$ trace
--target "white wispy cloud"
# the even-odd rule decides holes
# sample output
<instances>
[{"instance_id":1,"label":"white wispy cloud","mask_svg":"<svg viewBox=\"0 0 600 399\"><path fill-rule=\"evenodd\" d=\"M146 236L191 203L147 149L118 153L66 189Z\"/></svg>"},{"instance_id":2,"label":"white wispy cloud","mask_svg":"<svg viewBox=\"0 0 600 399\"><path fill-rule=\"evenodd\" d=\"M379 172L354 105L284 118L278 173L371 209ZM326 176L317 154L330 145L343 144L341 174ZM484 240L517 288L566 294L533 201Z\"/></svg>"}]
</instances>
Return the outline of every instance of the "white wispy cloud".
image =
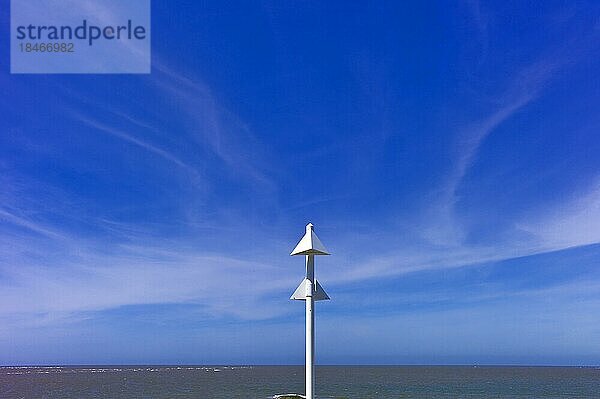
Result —
<instances>
[{"instance_id":1,"label":"white wispy cloud","mask_svg":"<svg viewBox=\"0 0 600 399\"><path fill-rule=\"evenodd\" d=\"M227 165L232 174L239 175L264 189L274 190L276 186L264 170L266 163L265 158L268 154L248 126L244 123L233 113L219 104L210 88L199 79L192 76L188 77L160 60L157 56L153 62L154 76L152 83L177 104L183 118L180 122L184 128L186 133L190 135L197 145L206 146Z\"/></svg>"},{"instance_id":2,"label":"white wispy cloud","mask_svg":"<svg viewBox=\"0 0 600 399\"><path fill-rule=\"evenodd\" d=\"M278 186L269 175L268 150L259 139L243 121L232 112L220 104L210 87L194 74L186 74L162 60L160 56L155 54L153 58L153 73L148 77L139 81L143 88L164 101L165 106L171 107L172 117L167 121L161 120L159 115L141 117L134 112L125 113L120 107L102 102L98 102L83 93L73 91L62 86L57 89L80 102L64 107L64 112L75 119L101 131L127 141L189 170L194 169L196 174L201 172L195 165L202 165L206 163L206 150L215 155L229 175L257 190L266 190L275 193ZM103 117L92 116L81 107L81 102L103 110ZM114 121L121 121L139 133L148 132L148 137L141 138L132 132L126 131L116 125ZM166 141L170 143L173 150L163 146ZM182 158L184 152L187 158Z\"/></svg>"},{"instance_id":3,"label":"white wispy cloud","mask_svg":"<svg viewBox=\"0 0 600 399\"><path fill-rule=\"evenodd\" d=\"M186 303L196 307L203 318L233 317L239 319L262 319L276 317L289 311L277 304L258 306L258 302L271 293L294 286L297 280L284 270L265 262L237 258L229 254L196 249L190 236L175 238L156 233L162 227L111 220L101 215L90 215L84 210L71 205L74 200L52 192L51 188L40 185L33 193L35 200L28 197L33 194L28 187L14 188L12 194L3 193L0 211L0 318L5 331L16 328L66 322L92 316L96 312L132 305ZM94 228L82 234L70 227L83 221ZM267 275L272 277L266 285L263 278Z\"/></svg>"},{"instance_id":4,"label":"white wispy cloud","mask_svg":"<svg viewBox=\"0 0 600 399\"><path fill-rule=\"evenodd\" d=\"M565 64L554 60L543 60L531 64L516 73L503 92L497 93L492 102L494 108L491 112L458 132L458 145L455 163L443 189L448 201L454 201L461 182L476 160L478 151L484 142L499 126L538 98L553 76Z\"/></svg>"},{"instance_id":5,"label":"white wispy cloud","mask_svg":"<svg viewBox=\"0 0 600 399\"><path fill-rule=\"evenodd\" d=\"M205 317L211 318L233 316L240 319L257 319L270 318L286 313L288 309L282 309L277 305L258 306L258 302L270 293L293 286L295 279L271 265L256 261L244 260L216 253L212 254L174 245L170 241L163 242L138 234L134 244L112 246L107 250L105 244L64 233L61 237L58 262L44 255L46 247L32 236L26 237L29 245L28 256L23 257L13 251L9 253L1 252L0 317L17 322L24 319L29 324L55 320L48 314L57 314L60 320L86 312L95 312L129 305L186 303L197 306ZM49 228L26 221L19 222L34 232L47 232ZM264 276L277 276L270 279L268 284L264 284ZM135 233L130 233L129 240L133 239Z\"/></svg>"},{"instance_id":6,"label":"white wispy cloud","mask_svg":"<svg viewBox=\"0 0 600 399\"><path fill-rule=\"evenodd\" d=\"M356 264L350 259L343 275L333 273L326 277L340 282L379 278L436 269L456 268L516 258L600 242L599 230L600 222L600 191L595 184L589 194L564 201L552 212L541 215L537 212L537 207L527 215L527 219L517 221L513 228L516 233L513 240L474 246L466 243L464 227L455 209L461 183L476 161L479 150L486 139L501 125L538 98L557 72L567 64L566 60L544 60L532 64L515 74L504 90L495 97L495 109L458 132L457 147L454 163L445 180L431 195L420 215L406 219L411 226L390 243L393 250L373 256ZM524 241L522 232L526 232L530 235Z\"/></svg>"},{"instance_id":7,"label":"white wispy cloud","mask_svg":"<svg viewBox=\"0 0 600 399\"><path fill-rule=\"evenodd\" d=\"M201 178L197 169L180 159L172 153L149 142L134 136L119 129L111 127L83 115L72 112L77 120L96 130L113 136L137 146L162 158L182 168L197 178Z\"/></svg>"},{"instance_id":8,"label":"white wispy cloud","mask_svg":"<svg viewBox=\"0 0 600 399\"><path fill-rule=\"evenodd\" d=\"M572 197L563 202L550 207L531 219L523 221L517 225L518 228L532 235L540 247L548 250L600 243L600 183L599 177L585 193L574 192Z\"/></svg>"},{"instance_id":9,"label":"white wispy cloud","mask_svg":"<svg viewBox=\"0 0 600 399\"><path fill-rule=\"evenodd\" d=\"M242 319L271 318L286 312L276 306L256 306L257 301L272 292L294 286L298 281L266 264L237 259L229 254L194 250L187 235L175 241L155 233L161 226L146 226L113 220L106 214L89 215L89 208L72 193L65 193L57 198L49 194L56 187L47 187L34 179L23 178L23 188L9 194L5 190L1 197L0 220L4 221L0 234L0 251L1 297L0 315L7 323L28 324L61 322L95 312L130 305L164 303L190 303L200 308L206 317L229 316ZM179 132L174 136L152 117L140 118L109 104L95 104L94 99L65 87L57 88L81 102L63 107L64 114L94 132L112 136L165 162L165 167L183 171L200 183L205 181L196 166L203 160L192 157L194 148L209 148L229 169L230 173L250 180L249 185L261 190L274 188L274 184L262 170L262 164L257 164L261 146L244 124L230 112L218 105L209 89L198 79L188 78L157 61L155 73L149 78L140 80L147 90L167 99L167 103L176 104L179 118L169 121L171 129ZM91 229L82 237L71 227L83 221ZM91 116L86 110L87 106L98 107L104 111ZM264 284L263 275L280 276ZM193 223L194 233L207 226Z\"/></svg>"},{"instance_id":10,"label":"white wispy cloud","mask_svg":"<svg viewBox=\"0 0 600 399\"><path fill-rule=\"evenodd\" d=\"M10 223L28 230L35 233L48 237L48 238L61 239L65 238L61 233L52 228L45 226L44 225L31 220L31 219L24 217L18 215L5 209L0 208L0 220Z\"/></svg>"},{"instance_id":11,"label":"white wispy cloud","mask_svg":"<svg viewBox=\"0 0 600 399\"><path fill-rule=\"evenodd\" d=\"M437 194L428 208L424 210L424 218L422 222L421 236L434 243L441 244L459 245L465 236L460 223L455 214L455 207L459 198L457 193L464 178L476 159L478 151L484 141L494 130L533 100L536 96L539 88L514 95L489 115L471 125L459 133L459 142L457 155L452 169L443 185L437 190Z\"/></svg>"}]
</instances>

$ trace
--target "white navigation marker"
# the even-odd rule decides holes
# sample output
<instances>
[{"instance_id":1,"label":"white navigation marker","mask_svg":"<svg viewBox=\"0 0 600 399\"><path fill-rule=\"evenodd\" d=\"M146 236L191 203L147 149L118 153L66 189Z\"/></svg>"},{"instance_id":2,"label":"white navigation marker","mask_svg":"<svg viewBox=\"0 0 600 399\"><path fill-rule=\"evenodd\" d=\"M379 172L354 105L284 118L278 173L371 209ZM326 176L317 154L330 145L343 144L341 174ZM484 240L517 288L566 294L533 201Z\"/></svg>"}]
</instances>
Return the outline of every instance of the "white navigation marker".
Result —
<instances>
[{"instance_id":1,"label":"white navigation marker","mask_svg":"<svg viewBox=\"0 0 600 399\"><path fill-rule=\"evenodd\" d=\"M314 255L330 255L314 232L312 222L306 226L306 232L294 249L290 255L305 255L306 261L306 276L292 295L290 299L297 300L305 300L306 304L306 360L305 399L314 399L314 301L325 300L330 299L314 276Z\"/></svg>"}]
</instances>

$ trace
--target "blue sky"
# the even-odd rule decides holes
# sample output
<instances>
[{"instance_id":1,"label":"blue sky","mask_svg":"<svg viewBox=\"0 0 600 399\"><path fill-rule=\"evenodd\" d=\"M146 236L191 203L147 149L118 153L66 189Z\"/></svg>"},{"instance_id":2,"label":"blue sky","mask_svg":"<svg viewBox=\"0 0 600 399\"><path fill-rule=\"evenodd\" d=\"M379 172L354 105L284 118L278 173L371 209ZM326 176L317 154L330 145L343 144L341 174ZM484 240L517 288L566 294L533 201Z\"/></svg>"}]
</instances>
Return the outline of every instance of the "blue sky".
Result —
<instances>
[{"instance_id":1,"label":"blue sky","mask_svg":"<svg viewBox=\"0 0 600 399\"><path fill-rule=\"evenodd\" d=\"M152 4L152 73L148 75L10 75L8 57L0 59L0 364L196 363L295 364L303 363L303 305L287 300L303 276L303 260L288 256L310 220L332 256L317 259L317 276L333 301L317 304L317 361L323 364L600 364L600 85L600 8L597 2L325 2L200 2L189 0ZM8 0L0 6L1 51L7 56L9 28Z\"/></svg>"}]
</instances>

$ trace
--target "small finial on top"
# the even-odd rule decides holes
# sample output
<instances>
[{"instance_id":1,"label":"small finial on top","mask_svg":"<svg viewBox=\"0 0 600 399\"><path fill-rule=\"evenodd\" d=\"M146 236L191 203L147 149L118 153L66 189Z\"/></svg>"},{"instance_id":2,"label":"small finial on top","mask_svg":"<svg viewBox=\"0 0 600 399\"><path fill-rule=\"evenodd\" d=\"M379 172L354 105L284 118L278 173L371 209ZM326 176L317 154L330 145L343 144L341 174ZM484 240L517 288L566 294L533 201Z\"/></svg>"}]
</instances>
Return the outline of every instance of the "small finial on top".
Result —
<instances>
[{"instance_id":1,"label":"small finial on top","mask_svg":"<svg viewBox=\"0 0 600 399\"><path fill-rule=\"evenodd\" d=\"M313 224L309 222L306 226L306 231L308 232L314 230L314 226Z\"/></svg>"}]
</instances>

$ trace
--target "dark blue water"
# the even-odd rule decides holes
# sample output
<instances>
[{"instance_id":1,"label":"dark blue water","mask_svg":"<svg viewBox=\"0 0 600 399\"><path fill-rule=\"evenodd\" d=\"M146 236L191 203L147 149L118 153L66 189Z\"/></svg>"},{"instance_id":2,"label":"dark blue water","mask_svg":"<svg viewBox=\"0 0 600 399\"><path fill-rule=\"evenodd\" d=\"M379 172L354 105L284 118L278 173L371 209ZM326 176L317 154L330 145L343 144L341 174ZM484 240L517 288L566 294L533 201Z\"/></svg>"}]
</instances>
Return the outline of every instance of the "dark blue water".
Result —
<instances>
[{"instance_id":1,"label":"dark blue water","mask_svg":"<svg viewBox=\"0 0 600 399\"><path fill-rule=\"evenodd\" d=\"M0 399L34 399L38 398L75 399L102 398L110 399L133 398L197 398L218 399L247 398L268 398L276 394L295 392L303 392L303 368L294 366L211 367L193 366L134 366L130 367L116 366L89 367L29 367L25 368L7 367L0 368ZM589 398L600 399L600 368L552 367L417 367L409 366L387 367L317 366L317 398L529 398Z\"/></svg>"}]
</instances>

